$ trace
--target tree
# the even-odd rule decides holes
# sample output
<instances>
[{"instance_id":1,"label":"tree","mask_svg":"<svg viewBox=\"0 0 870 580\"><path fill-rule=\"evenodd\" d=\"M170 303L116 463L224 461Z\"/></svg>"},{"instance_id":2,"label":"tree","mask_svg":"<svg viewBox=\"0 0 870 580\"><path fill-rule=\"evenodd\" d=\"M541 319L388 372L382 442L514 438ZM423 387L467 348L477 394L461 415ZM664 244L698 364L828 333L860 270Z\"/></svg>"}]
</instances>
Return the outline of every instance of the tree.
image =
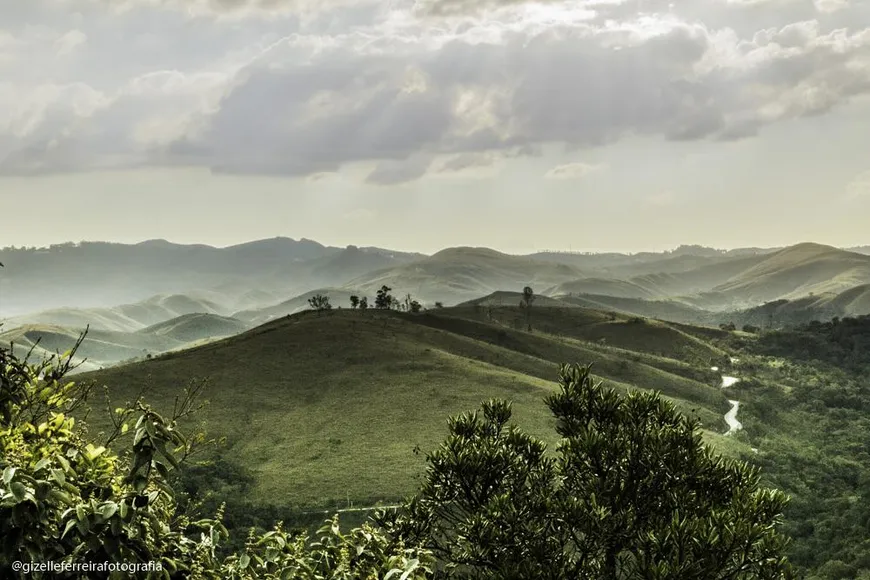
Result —
<instances>
[{"instance_id":1,"label":"tree","mask_svg":"<svg viewBox=\"0 0 870 580\"><path fill-rule=\"evenodd\" d=\"M450 419L448 440L427 457L428 466L422 489L403 510L393 514L378 513L377 517L395 539L427 547L445 566L443 578L538 578L543 580L674 578L697 580L791 578L790 567L783 555L786 543L778 530L786 498L781 492L759 489L759 471L743 463L722 459L703 444L696 421L683 416L657 393L634 391L624 396L593 381L589 366L562 365L559 380L560 391L547 399L561 441L552 456L544 443L510 425L511 403L494 400L483 405L482 410Z\"/></svg>"},{"instance_id":2,"label":"tree","mask_svg":"<svg viewBox=\"0 0 870 580\"><path fill-rule=\"evenodd\" d=\"M435 308L438 309L444 308L443 302L439 301L436 301L434 304Z\"/></svg>"},{"instance_id":3,"label":"tree","mask_svg":"<svg viewBox=\"0 0 870 580\"><path fill-rule=\"evenodd\" d=\"M350 298L351 309L357 309L360 303L360 299L359 297L355 295L351 295Z\"/></svg>"},{"instance_id":4,"label":"tree","mask_svg":"<svg viewBox=\"0 0 870 580\"><path fill-rule=\"evenodd\" d=\"M188 437L178 429L177 421L195 410L196 388L181 395L172 417L162 417L141 400L112 411L114 430L102 444L88 438L87 428L72 416L86 404L90 388L65 380L78 345L61 360L51 359L35 366L0 348L0 540L0 569L4 578L54 578L59 576L13 569L12 562L111 563L117 571L62 576L80 578L182 578L256 580L341 578L351 580L392 577L419 580L429 577L432 555L391 542L382 532L367 525L342 535L337 520L330 520L313 543L307 536L288 535L280 526L263 534L250 533L244 551L221 560L215 552L228 533L220 521L222 507L212 519L181 512L168 477L187 460L201 436ZM119 445L117 455L108 447Z\"/></svg>"},{"instance_id":5,"label":"tree","mask_svg":"<svg viewBox=\"0 0 870 580\"><path fill-rule=\"evenodd\" d=\"M375 302L375 308L380 309L388 309L392 307L394 303L394 298L390 293L392 289L384 284L377 292Z\"/></svg>"},{"instance_id":6,"label":"tree","mask_svg":"<svg viewBox=\"0 0 870 580\"><path fill-rule=\"evenodd\" d=\"M331 310L332 306L330 302L329 297L321 294L316 294L308 299L308 303L313 309L318 311Z\"/></svg>"},{"instance_id":7,"label":"tree","mask_svg":"<svg viewBox=\"0 0 870 580\"><path fill-rule=\"evenodd\" d=\"M522 297L520 303L520 307L525 309L527 330L531 332L532 328L530 322L531 308L532 304L536 297L532 288L528 286L524 287Z\"/></svg>"},{"instance_id":8,"label":"tree","mask_svg":"<svg viewBox=\"0 0 870 580\"><path fill-rule=\"evenodd\" d=\"M403 302L401 305L401 309L406 312L417 313L422 309L422 306L417 300L413 299L409 292L405 297Z\"/></svg>"},{"instance_id":9,"label":"tree","mask_svg":"<svg viewBox=\"0 0 870 580\"><path fill-rule=\"evenodd\" d=\"M359 307L362 311L368 309L368 302L367 297L362 297L360 300Z\"/></svg>"}]
</instances>

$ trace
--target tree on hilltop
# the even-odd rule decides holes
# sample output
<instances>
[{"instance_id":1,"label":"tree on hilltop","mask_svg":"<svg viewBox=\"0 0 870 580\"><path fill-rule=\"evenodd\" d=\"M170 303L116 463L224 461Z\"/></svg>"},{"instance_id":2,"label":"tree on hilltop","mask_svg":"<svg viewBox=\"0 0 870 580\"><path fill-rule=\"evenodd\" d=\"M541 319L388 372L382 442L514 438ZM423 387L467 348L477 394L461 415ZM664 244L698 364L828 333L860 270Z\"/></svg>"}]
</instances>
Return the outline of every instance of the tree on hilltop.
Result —
<instances>
[{"instance_id":1,"label":"tree on hilltop","mask_svg":"<svg viewBox=\"0 0 870 580\"><path fill-rule=\"evenodd\" d=\"M390 293L393 289L385 285L384 284L377 292L375 300L375 308L380 309L390 309L394 305L395 301L393 297Z\"/></svg>"},{"instance_id":2,"label":"tree on hilltop","mask_svg":"<svg viewBox=\"0 0 870 580\"><path fill-rule=\"evenodd\" d=\"M326 310L331 310L332 308L329 297L321 294L316 294L308 299L308 303L311 308L319 312Z\"/></svg>"},{"instance_id":3,"label":"tree on hilltop","mask_svg":"<svg viewBox=\"0 0 870 580\"><path fill-rule=\"evenodd\" d=\"M360 310L364 310L368 309L368 301L367 297L362 297L360 300L359 305Z\"/></svg>"},{"instance_id":4,"label":"tree on hilltop","mask_svg":"<svg viewBox=\"0 0 870 580\"><path fill-rule=\"evenodd\" d=\"M566 580L578 578L723 580L728 579L783 579L793 577L784 555L786 543L779 530L786 497L781 492L759 488L759 470L744 463L721 458L702 443L698 422L683 416L657 393L634 391L624 396L593 381L589 366L562 365L559 380L560 391L546 399L561 439L555 454L548 454L545 443L509 424L511 403L496 400L485 403L480 412L466 413L450 420L448 440L427 457L428 467L421 491L400 512L376 514L394 539L430 549L445 566L443 579L519 579Z\"/></svg>"},{"instance_id":5,"label":"tree on hilltop","mask_svg":"<svg viewBox=\"0 0 870 580\"><path fill-rule=\"evenodd\" d=\"M520 303L520 307L525 309L527 331L531 331L532 329L530 321L532 302L533 303L536 297L533 290L530 286L526 286L523 290L522 297Z\"/></svg>"},{"instance_id":6,"label":"tree on hilltop","mask_svg":"<svg viewBox=\"0 0 870 580\"><path fill-rule=\"evenodd\" d=\"M356 295L352 295L350 296L350 300L351 308L353 309L357 309L360 303L360 298Z\"/></svg>"}]
</instances>

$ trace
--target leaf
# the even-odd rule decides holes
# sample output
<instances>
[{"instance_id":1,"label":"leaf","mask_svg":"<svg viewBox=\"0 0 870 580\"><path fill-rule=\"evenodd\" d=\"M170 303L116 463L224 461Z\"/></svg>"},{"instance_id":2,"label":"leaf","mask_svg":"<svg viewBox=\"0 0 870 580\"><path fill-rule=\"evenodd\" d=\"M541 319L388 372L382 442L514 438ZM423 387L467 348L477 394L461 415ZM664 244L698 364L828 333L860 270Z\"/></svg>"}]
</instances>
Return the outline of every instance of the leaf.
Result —
<instances>
[{"instance_id":1,"label":"leaf","mask_svg":"<svg viewBox=\"0 0 870 580\"><path fill-rule=\"evenodd\" d=\"M100 456L100 455L106 451L106 448L102 446L96 447L95 448L92 444L88 444L86 448L86 455L89 460L93 460Z\"/></svg>"},{"instance_id":2,"label":"leaf","mask_svg":"<svg viewBox=\"0 0 870 580\"><path fill-rule=\"evenodd\" d=\"M2 477L4 484L8 485L13 478L17 468L10 466L4 469Z\"/></svg>"},{"instance_id":3,"label":"leaf","mask_svg":"<svg viewBox=\"0 0 870 580\"><path fill-rule=\"evenodd\" d=\"M34 472L37 472L49 466L51 463L50 459L46 458L44 458L39 461L38 461L34 467Z\"/></svg>"},{"instance_id":4,"label":"leaf","mask_svg":"<svg viewBox=\"0 0 870 580\"><path fill-rule=\"evenodd\" d=\"M65 475L63 471L59 469L51 469L51 475L54 480L62 486L65 482Z\"/></svg>"},{"instance_id":5,"label":"leaf","mask_svg":"<svg viewBox=\"0 0 870 580\"><path fill-rule=\"evenodd\" d=\"M10 486L10 490L14 497L19 501L23 501L27 496L28 491L26 487L22 483L18 482L12 482Z\"/></svg>"},{"instance_id":6,"label":"leaf","mask_svg":"<svg viewBox=\"0 0 870 580\"><path fill-rule=\"evenodd\" d=\"M61 536L61 539L63 539L75 525L77 521L73 520L69 520L67 523Z\"/></svg>"},{"instance_id":7,"label":"leaf","mask_svg":"<svg viewBox=\"0 0 870 580\"><path fill-rule=\"evenodd\" d=\"M113 502L108 502L103 505L99 513L107 520L113 517L118 510L118 505Z\"/></svg>"},{"instance_id":8,"label":"leaf","mask_svg":"<svg viewBox=\"0 0 870 580\"><path fill-rule=\"evenodd\" d=\"M242 569L246 569L249 566L250 562L250 557L246 554L242 554L240 558L239 559L239 564Z\"/></svg>"}]
</instances>

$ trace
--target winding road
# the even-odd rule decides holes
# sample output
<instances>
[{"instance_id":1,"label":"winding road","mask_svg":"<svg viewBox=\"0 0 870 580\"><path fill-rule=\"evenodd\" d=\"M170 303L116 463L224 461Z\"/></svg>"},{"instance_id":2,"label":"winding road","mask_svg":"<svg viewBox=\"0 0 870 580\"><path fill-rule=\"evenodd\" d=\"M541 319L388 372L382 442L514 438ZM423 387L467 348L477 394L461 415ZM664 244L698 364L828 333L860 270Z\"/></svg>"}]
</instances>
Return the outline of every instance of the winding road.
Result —
<instances>
[{"instance_id":1,"label":"winding road","mask_svg":"<svg viewBox=\"0 0 870 580\"><path fill-rule=\"evenodd\" d=\"M736 419L739 408L739 401L735 400L728 400L731 405L731 409L724 415L724 419L729 427L729 430L724 434L730 435L743 428L741 423ZM739 378L731 376L722 376L721 388L726 388L732 386L739 381Z\"/></svg>"}]
</instances>

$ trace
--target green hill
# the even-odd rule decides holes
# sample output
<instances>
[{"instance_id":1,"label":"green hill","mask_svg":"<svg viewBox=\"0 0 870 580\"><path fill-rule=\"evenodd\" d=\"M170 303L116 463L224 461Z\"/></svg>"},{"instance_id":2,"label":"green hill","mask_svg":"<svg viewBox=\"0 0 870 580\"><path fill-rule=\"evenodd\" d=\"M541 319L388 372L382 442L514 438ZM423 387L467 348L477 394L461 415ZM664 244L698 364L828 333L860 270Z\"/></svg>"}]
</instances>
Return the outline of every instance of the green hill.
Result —
<instances>
[{"instance_id":1,"label":"green hill","mask_svg":"<svg viewBox=\"0 0 870 580\"><path fill-rule=\"evenodd\" d=\"M651 299L657 297L656 293L633 282L624 280L601 278L585 278L568 282L562 283L543 291L542 294L553 296L572 294L595 294L623 298Z\"/></svg>"},{"instance_id":2,"label":"green hill","mask_svg":"<svg viewBox=\"0 0 870 580\"><path fill-rule=\"evenodd\" d=\"M110 331L96 329L89 331L78 352L78 360L87 359L90 364L85 369L112 365L125 360L143 357L150 353L158 353L181 347L185 343L166 336ZM81 334L81 330L49 325L27 325L0 333L0 344L6 345L13 343L27 349L34 347L33 354L37 359L68 351L73 348Z\"/></svg>"},{"instance_id":3,"label":"green hill","mask_svg":"<svg viewBox=\"0 0 870 580\"><path fill-rule=\"evenodd\" d=\"M82 376L108 386L114 398L125 401L146 388L146 397L161 409L170 408L181 387L194 377L209 379L204 395L210 402L202 416L211 435L228 437L224 458L253 472L256 481L249 495L255 504L277 504L304 507L337 505L349 499L359 504L381 499L395 500L412 490L423 461L412 453L412 448L430 449L444 437L446 417L475 407L490 396L513 399L519 423L542 436L552 437L542 398L554 388L553 377L559 361L594 361L596 372L620 388L656 388L675 400L680 408L701 420L711 439L733 446L735 441L715 435L726 432L727 397L718 387L719 376L709 370L707 356L721 356L725 353L664 325L636 325L608 320L608 315L579 309L560 336L543 331L530 333L475 318L474 308L430 311L415 315L386 311L303 312L210 344ZM698 366L664 356L654 343L674 342L671 351L705 359ZM598 328L569 332L584 319ZM553 326L570 308L549 314ZM544 324L544 308L538 309L535 324ZM607 343L591 342L601 336L607 337Z\"/></svg>"},{"instance_id":4,"label":"green hill","mask_svg":"<svg viewBox=\"0 0 870 580\"><path fill-rule=\"evenodd\" d=\"M78 350L76 361L80 363L87 360L76 372L84 372L114 365L124 362L191 346L196 343L237 334L251 328L241 321L212 314L195 313L184 315L132 332L90 328ZM37 359L63 353L73 348L85 328L72 328L58 325L28 324L0 332L0 345L15 345L15 352L20 355L33 348L32 356Z\"/></svg>"},{"instance_id":5,"label":"green hill","mask_svg":"<svg viewBox=\"0 0 870 580\"><path fill-rule=\"evenodd\" d=\"M691 324L710 324L720 319L716 314L675 300L650 300L630 298L620 298L603 295L574 294L576 295L557 296L558 300L566 304L601 310L610 310L632 315Z\"/></svg>"},{"instance_id":6,"label":"green hill","mask_svg":"<svg viewBox=\"0 0 870 580\"><path fill-rule=\"evenodd\" d=\"M148 334L170 338L181 343L188 343L215 337L223 337L238 334L248 329L248 325L241 321L233 318L203 313L184 314L179 317L153 325L137 331L137 334Z\"/></svg>"},{"instance_id":7,"label":"green hill","mask_svg":"<svg viewBox=\"0 0 870 580\"><path fill-rule=\"evenodd\" d=\"M33 324L59 326L75 329L83 329L88 326L95 330L123 332L131 332L187 314L204 313L223 315L227 313L224 307L213 301L188 295L175 294L173 295L156 295L140 302L105 308L61 308L42 311L16 317L7 320L4 326L8 328Z\"/></svg>"},{"instance_id":8,"label":"green hill","mask_svg":"<svg viewBox=\"0 0 870 580\"><path fill-rule=\"evenodd\" d=\"M741 302L750 306L773 300L799 298L814 293L818 294L830 292L839 293L856 286L870 283L870 256L818 244L805 243L792 246L768 256L761 262L712 289L713 293L727 298L733 302Z\"/></svg>"}]
</instances>

